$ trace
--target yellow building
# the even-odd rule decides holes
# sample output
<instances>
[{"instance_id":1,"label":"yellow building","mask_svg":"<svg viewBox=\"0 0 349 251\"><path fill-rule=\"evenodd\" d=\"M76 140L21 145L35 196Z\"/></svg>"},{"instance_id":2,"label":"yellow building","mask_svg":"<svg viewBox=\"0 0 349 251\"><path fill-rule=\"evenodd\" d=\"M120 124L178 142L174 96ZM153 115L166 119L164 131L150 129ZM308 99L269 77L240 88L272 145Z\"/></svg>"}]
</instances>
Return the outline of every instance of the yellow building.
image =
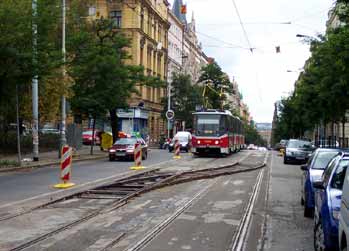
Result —
<instances>
[{"instance_id":1,"label":"yellow building","mask_svg":"<svg viewBox=\"0 0 349 251\"><path fill-rule=\"evenodd\" d=\"M169 4L167 0L125 0L121 1L113 0L96 0L96 6L91 6L96 10L94 14L98 17L108 17L114 20L116 27L120 28L130 40L132 44L129 49L129 53L133 57L126 63L144 66L146 75L157 76L163 80L167 80L168 32L170 25L168 18ZM135 107L132 112L123 112L121 118L125 120L125 130L123 124L121 129L128 131L127 126L133 131L144 131L146 127L149 131L144 134L149 134L151 143L158 142L160 134L164 134L165 123L161 116L162 107L161 100L167 92L165 88L144 87L138 86L141 95L134 95L129 102L130 107ZM144 109L138 108L140 103L144 103ZM138 118L136 114L140 114Z\"/></svg>"}]
</instances>

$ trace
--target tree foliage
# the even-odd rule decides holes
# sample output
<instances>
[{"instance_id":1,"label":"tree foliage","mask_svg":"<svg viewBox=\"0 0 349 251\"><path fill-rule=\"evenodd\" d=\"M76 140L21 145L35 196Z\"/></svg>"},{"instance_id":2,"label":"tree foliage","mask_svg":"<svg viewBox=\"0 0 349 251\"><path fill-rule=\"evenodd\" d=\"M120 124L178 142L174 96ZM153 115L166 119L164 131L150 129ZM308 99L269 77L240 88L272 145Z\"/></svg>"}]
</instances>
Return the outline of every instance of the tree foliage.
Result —
<instances>
[{"instance_id":1,"label":"tree foliage","mask_svg":"<svg viewBox=\"0 0 349 251\"><path fill-rule=\"evenodd\" d=\"M207 65L202 68L202 73L198 81L198 83L204 84L205 88L204 95L206 100L204 105L209 108L218 109L222 109L227 102L227 95L232 94L233 89L233 85L230 81L228 76L223 72L219 65L215 62Z\"/></svg>"},{"instance_id":2,"label":"tree foliage","mask_svg":"<svg viewBox=\"0 0 349 251\"><path fill-rule=\"evenodd\" d=\"M97 20L81 23L78 19L78 23L73 24L76 28L72 27L69 42L69 74L74 80L74 84L72 85L73 95L71 99L72 109L76 115L97 117L106 115L109 112L111 120L111 124L114 140L116 140L118 133L116 112L118 108L126 108L128 105L128 100L132 94L138 94L137 85L161 86L162 82L158 78L150 77L145 77L143 66L129 65L124 62L130 58L127 49L130 43L129 39L118 30L114 28L112 20L102 18Z\"/></svg>"},{"instance_id":3,"label":"tree foliage","mask_svg":"<svg viewBox=\"0 0 349 251\"><path fill-rule=\"evenodd\" d=\"M18 85L20 91L21 113L22 118L31 119L31 104L31 92L30 83L34 75L39 75L39 87L40 95L44 89L50 85L45 80L50 78L53 69L59 68L61 61L61 51L57 42L58 33L60 25L60 21L59 0L37 0L38 7L37 16L33 15L31 0L4 0L0 2L0 31L2 35L0 39L0 93L1 97L0 102L0 118L2 127L5 129L9 123L15 121L14 115L15 95L16 85ZM33 34L33 24L37 24L37 33L36 60L33 60L34 53ZM53 102L50 95L41 95L39 99L44 98ZM52 85L59 89L59 81ZM41 112L40 116L45 114Z\"/></svg>"},{"instance_id":4,"label":"tree foliage","mask_svg":"<svg viewBox=\"0 0 349 251\"><path fill-rule=\"evenodd\" d=\"M282 100L279 108L280 114L276 130L279 138L301 137L306 130L311 130L320 124L325 125L331 122L342 121L349 107L349 102L348 98L349 92L349 30L347 26L343 26L333 30L329 30L326 36L322 37L318 40L311 41L311 51L312 55L305 65L304 71L300 76L296 84L296 89L292 96Z\"/></svg>"},{"instance_id":5,"label":"tree foliage","mask_svg":"<svg viewBox=\"0 0 349 251\"><path fill-rule=\"evenodd\" d=\"M171 108L175 113L175 119L178 121L185 121L186 127L191 128L192 126L192 114L195 110L196 106L202 105L202 88L197 85L191 85L191 79L190 75L179 73L173 73L172 77L171 88ZM164 111L166 111L168 107L168 98L166 97L163 99Z\"/></svg>"}]
</instances>

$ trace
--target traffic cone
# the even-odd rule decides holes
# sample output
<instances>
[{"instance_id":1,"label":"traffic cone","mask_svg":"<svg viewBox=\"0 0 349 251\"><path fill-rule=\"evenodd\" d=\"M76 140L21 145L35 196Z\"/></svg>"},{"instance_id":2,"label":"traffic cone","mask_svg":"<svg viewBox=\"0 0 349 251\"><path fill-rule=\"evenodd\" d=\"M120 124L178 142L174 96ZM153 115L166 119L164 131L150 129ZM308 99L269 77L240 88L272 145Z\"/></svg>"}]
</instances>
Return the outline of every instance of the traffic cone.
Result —
<instances>
[{"instance_id":1,"label":"traffic cone","mask_svg":"<svg viewBox=\"0 0 349 251\"><path fill-rule=\"evenodd\" d=\"M54 185L54 187L60 189L64 189L69 188L74 186L75 184L70 182L71 176L72 156L73 153L72 148L67 145L66 145L62 147L61 157L61 161L60 165L61 171L60 176L62 183L61 183Z\"/></svg>"},{"instance_id":2,"label":"traffic cone","mask_svg":"<svg viewBox=\"0 0 349 251\"><path fill-rule=\"evenodd\" d=\"M134 170L141 170L146 168L143 166L142 165L142 148L140 143L136 143L135 145L134 156L134 166L133 166L129 169Z\"/></svg>"}]
</instances>

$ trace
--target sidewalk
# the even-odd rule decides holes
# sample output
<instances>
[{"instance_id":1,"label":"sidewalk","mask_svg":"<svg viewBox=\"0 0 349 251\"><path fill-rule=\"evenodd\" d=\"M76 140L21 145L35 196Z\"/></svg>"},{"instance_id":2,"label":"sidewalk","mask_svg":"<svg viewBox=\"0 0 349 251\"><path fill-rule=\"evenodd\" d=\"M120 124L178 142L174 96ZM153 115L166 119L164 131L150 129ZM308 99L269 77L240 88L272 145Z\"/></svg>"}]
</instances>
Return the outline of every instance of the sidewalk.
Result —
<instances>
[{"instance_id":1,"label":"sidewalk","mask_svg":"<svg viewBox=\"0 0 349 251\"><path fill-rule=\"evenodd\" d=\"M22 156L22 167L14 165L5 165L1 163L2 162L8 162L9 164L13 163L17 163L17 155L0 155L0 168L0 172L12 171L25 168L32 168L43 167L45 166L59 164L60 160L58 157L58 151L52 151L40 153L39 157L39 161L35 162L31 161L32 157L32 154L27 154ZM82 148L73 154L73 160L75 161L92 160L99 159L107 157L107 153L101 151L99 146L94 146L93 155L90 155L90 146L83 146Z\"/></svg>"}]
</instances>

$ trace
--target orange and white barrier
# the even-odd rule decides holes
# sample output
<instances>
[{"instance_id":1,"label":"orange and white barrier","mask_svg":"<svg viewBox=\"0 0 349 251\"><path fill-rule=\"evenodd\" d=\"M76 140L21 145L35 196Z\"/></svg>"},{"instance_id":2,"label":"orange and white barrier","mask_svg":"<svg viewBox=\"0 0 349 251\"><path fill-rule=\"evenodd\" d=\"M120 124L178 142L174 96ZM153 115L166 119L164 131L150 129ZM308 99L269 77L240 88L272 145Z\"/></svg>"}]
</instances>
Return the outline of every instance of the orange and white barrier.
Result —
<instances>
[{"instance_id":1,"label":"orange and white barrier","mask_svg":"<svg viewBox=\"0 0 349 251\"><path fill-rule=\"evenodd\" d=\"M145 168L145 167L142 166L142 147L140 143L136 143L134 147L134 164L136 164L132 167L130 168L133 170L141 170Z\"/></svg>"},{"instance_id":2,"label":"orange and white barrier","mask_svg":"<svg viewBox=\"0 0 349 251\"><path fill-rule=\"evenodd\" d=\"M71 168L72 164L72 158L73 152L72 148L67 145L66 145L62 147L61 158L61 162L60 167L61 169L60 178L62 182L53 186L56 188L69 188L75 185L75 184L70 182L72 170Z\"/></svg>"},{"instance_id":3,"label":"orange and white barrier","mask_svg":"<svg viewBox=\"0 0 349 251\"><path fill-rule=\"evenodd\" d=\"M180 153L180 143L178 139L175 139L175 145L174 143L175 150L174 155L175 153L174 158L175 159L179 159L181 158Z\"/></svg>"}]
</instances>

